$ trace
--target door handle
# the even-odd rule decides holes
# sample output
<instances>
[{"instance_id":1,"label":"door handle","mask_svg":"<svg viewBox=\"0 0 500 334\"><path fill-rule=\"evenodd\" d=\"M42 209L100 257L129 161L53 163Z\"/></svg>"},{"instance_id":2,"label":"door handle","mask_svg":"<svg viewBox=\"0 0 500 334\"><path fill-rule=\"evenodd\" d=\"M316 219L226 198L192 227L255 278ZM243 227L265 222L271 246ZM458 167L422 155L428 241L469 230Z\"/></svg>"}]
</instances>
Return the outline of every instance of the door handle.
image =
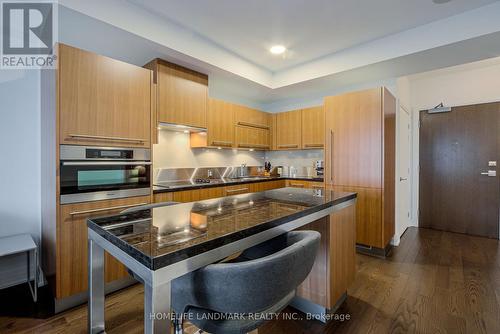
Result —
<instances>
[{"instance_id":1,"label":"door handle","mask_svg":"<svg viewBox=\"0 0 500 334\"><path fill-rule=\"evenodd\" d=\"M334 164L334 131L330 129L330 184L333 185Z\"/></svg>"},{"instance_id":2,"label":"door handle","mask_svg":"<svg viewBox=\"0 0 500 334\"><path fill-rule=\"evenodd\" d=\"M496 177L497 175L496 176L496 171L494 170L490 170L486 172L482 172L481 175L484 175L490 177Z\"/></svg>"},{"instance_id":3,"label":"door handle","mask_svg":"<svg viewBox=\"0 0 500 334\"><path fill-rule=\"evenodd\" d=\"M400 177L400 182L403 181L405 181L409 179L405 177L404 177Z\"/></svg>"}]
</instances>

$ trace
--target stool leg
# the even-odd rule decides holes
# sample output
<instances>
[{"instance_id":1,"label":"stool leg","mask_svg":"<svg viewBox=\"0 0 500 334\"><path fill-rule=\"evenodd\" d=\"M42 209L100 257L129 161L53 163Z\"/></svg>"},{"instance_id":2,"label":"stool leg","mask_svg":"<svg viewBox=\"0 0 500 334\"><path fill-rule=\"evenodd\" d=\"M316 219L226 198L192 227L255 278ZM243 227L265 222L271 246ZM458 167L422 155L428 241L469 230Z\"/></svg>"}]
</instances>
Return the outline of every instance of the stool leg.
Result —
<instances>
[{"instance_id":1,"label":"stool leg","mask_svg":"<svg viewBox=\"0 0 500 334\"><path fill-rule=\"evenodd\" d=\"M175 313L174 322L174 330L175 334L183 334L183 319L182 315L176 314Z\"/></svg>"}]
</instances>

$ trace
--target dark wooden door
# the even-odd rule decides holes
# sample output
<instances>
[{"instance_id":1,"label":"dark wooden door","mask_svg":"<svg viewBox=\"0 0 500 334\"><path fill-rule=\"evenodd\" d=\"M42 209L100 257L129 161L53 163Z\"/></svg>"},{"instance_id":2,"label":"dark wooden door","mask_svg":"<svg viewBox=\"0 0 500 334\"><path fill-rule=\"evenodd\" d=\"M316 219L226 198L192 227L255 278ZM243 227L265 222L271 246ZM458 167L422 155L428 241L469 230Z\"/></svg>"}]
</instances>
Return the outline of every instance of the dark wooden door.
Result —
<instances>
[{"instance_id":1,"label":"dark wooden door","mask_svg":"<svg viewBox=\"0 0 500 334\"><path fill-rule=\"evenodd\" d=\"M490 176L481 174L490 171L498 171L498 167L489 166L490 162L499 162L500 134L500 102L452 108L451 112L430 114L425 111L420 112L420 153L419 226L492 238L498 238L499 224L500 185L498 176Z\"/></svg>"}]
</instances>

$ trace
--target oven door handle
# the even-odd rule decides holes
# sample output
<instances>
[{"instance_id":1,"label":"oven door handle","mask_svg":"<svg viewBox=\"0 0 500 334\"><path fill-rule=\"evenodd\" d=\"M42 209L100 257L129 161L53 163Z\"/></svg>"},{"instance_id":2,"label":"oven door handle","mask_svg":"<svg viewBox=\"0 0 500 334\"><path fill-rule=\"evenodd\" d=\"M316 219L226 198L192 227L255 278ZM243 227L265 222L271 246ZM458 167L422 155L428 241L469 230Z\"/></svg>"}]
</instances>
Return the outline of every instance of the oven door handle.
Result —
<instances>
[{"instance_id":1,"label":"oven door handle","mask_svg":"<svg viewBox=\"0 0 500 334\"><path fill-rule=\"evenodd\" d=\"M131 166L152 165L152 162L146 161L110 161L106 162L100 161L64 161L60 163L64 166L122 166L126 165Z\"/></svg>"}]
</instances>

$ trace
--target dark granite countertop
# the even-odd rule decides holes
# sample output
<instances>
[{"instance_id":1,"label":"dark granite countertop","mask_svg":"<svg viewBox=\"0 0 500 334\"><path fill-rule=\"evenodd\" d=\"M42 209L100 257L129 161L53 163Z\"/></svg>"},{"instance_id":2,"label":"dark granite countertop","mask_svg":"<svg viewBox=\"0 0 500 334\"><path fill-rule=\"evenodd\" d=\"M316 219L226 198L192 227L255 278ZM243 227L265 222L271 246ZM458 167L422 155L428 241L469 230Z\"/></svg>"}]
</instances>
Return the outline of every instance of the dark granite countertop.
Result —
<instances>
[{"instance_id":1,"label":"dark granite countertop","mask_svg":"<svg viewBox=\"0 0 500 334\"><path fill-rule=\"evenodd\" d=\"M124 251L150 269L155 270L185 259L289 222L355 198L357 194L321 190L290 188L281 188L262 192L238 195L189 203L185 203L139 211L133 213L97 218L91 218L87 221L88 227Z\"/></svg>"},{"instance_id":2,"label":"dark granite countertop","mask_svg":"<svg viewBox=\"0 0 500 334\"><path fill-rule=\"evenodd\" d=\"M321 177L310 177L304 176L302 177L251 177L236 179L220 179L214 180L210 183L196 183L187 181L171 182L167 182L160 184L155 184L153 187L153 192L156 193L173 192L185 190L201 189L205 188L226 186L227 185L245 184L252 183L263 182L279 180L298 180L319 182L323 182L325 180Z\"/></svg>"}]
</instances>

